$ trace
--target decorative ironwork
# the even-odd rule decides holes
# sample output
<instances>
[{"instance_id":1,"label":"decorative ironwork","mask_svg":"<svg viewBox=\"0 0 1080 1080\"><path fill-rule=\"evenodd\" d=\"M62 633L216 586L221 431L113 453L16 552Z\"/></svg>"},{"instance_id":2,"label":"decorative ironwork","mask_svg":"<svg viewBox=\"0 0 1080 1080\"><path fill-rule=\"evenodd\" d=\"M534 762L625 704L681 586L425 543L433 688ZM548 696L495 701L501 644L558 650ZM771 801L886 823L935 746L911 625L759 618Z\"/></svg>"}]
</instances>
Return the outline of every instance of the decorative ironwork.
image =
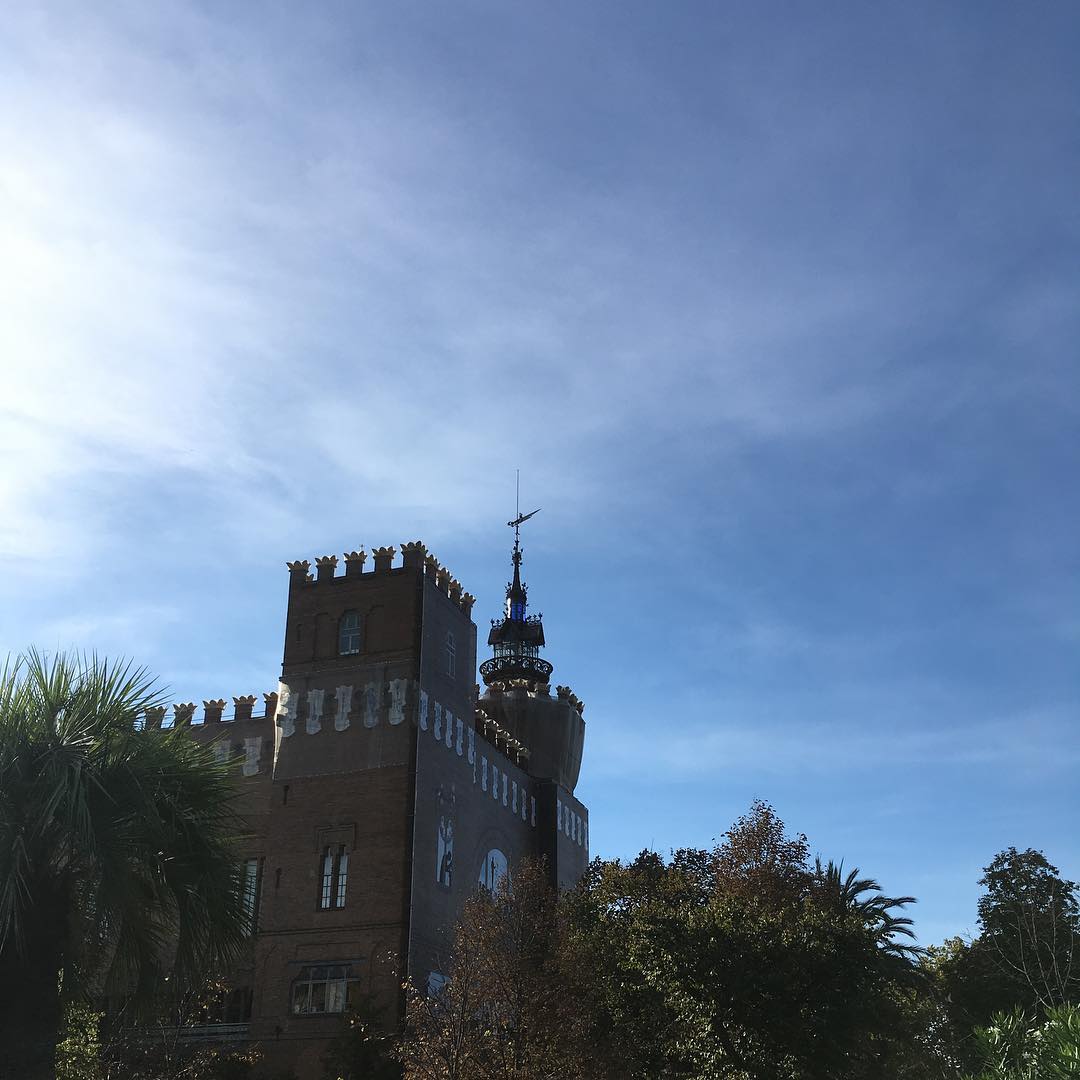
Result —
<instances>
[{"instance_id":1,"label":"decorative ironwork","mask_svg":"<svg viewBox=\"0 0 1080 1080\"><path fill-rule=\"evenodd\" d=\"M519 621L526 625L542 625L543 613L535 615L530 615ZM499 619L491 619L490 623L493 628L502 627L507 620L504 618Z\"/></svg>"},{"instance_id":2,"label":"decorative ironwork","mask_svg":"<svg viewBox=\"0 0 1080 1080\"><path fill-rule=\"evenodd\" d=\"M480 673L486 682L499 677L512 677L518 674L535 677L540 681L548 681L553 671L553 665L542 658L519 655L494 656L480 664Z\"/></svg>"}]
</instances>

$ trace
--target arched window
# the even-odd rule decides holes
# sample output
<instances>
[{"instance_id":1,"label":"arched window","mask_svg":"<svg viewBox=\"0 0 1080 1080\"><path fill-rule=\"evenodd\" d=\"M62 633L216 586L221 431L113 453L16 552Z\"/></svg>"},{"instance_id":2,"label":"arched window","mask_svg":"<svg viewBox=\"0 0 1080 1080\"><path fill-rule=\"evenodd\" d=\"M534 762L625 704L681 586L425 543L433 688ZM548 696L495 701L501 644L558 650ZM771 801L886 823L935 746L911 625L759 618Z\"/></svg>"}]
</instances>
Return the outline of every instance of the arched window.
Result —
<instances>
[{"instance_id":1,"label":"arched window","mask_svg":"<svg viewBox=\"0 0 1080 1080\"><path fill-rule=\"evenodd\" d=\"M500 849L490 849L487 854L481 867L479 878L479 884L493 894L507 872L508 863L505 855Z\"/></svg>"},{"instance_id":2,"label":"arched window","mask_svg":"<svg viewBox=\"0 0 1080 1080\"><path fill-rule=\"evenodd\" d=\"M446 671L448 675L452 677L456 675L456 643L455 638L452 632L448 632L446 638Z\"/></svg>"},{"instance_id":3,"label":"arched window","mask_svg":"<svg viewBox=\"0 0 1080 1080\"><path fill-rule=\"evenodd\" d=\"M361 649L361 618L358 612L350 611L343 614L339 623L339 655L351 655L358 654Z\"/></svg>"}]
</instances>

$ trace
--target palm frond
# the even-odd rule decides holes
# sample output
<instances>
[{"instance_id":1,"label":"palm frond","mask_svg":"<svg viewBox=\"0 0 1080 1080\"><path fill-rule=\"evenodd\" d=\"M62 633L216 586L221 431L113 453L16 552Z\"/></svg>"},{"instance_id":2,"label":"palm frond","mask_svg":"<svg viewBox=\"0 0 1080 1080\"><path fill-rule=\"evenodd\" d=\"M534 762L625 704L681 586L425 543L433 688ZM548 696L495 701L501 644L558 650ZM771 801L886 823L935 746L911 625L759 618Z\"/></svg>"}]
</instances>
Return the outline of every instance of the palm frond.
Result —
<instances>
[{"instance_id":1,"label":"palm frond","mask_svg":"<svg viewBox=\"0 0 1080 1080\"><path fill-rule=\"evenodd\" d=\"M184 979L228 958L240 946L245 930L234 838L238 832L228 768L182 730L141 729L137 719L164 699L146 669L125 661L31 650L0 668L0 948L24 956L33 947L34 913L43 896L64 898L69 906L69 924L79 928L64 944L65 965L116 985L138 985L172 967Z\"/></svg>"}]
</instances>

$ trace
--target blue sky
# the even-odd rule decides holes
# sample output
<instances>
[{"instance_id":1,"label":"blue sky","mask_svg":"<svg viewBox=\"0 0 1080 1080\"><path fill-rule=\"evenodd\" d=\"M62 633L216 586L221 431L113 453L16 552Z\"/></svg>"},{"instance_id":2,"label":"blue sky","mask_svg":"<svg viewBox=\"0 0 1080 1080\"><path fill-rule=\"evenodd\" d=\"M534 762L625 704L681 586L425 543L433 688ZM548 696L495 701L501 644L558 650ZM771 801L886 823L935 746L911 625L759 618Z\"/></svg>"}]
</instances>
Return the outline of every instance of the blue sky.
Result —
<instances>
[{"instance_id":1,"label":"blue sky","mask_svg":"<svg viewBox=\"0 0 1080 1080\"><path fill-rule=\"evenodd\" d=\"M24 5L6 13L0 84L0 553L0 646L91 647L149 664L182 702L271 690L279 670L288 560L422 538L477 597L477 624L497 614L506 577L515 468L521 467L524 509L544 508L527 527L525 572L557 673L586 702L587 756L578 792L591 807L593 853L610 856L712 841L758 796L821 851L920 898L915 914L924 942L974 928L978 871L1004 845L1035 846L1080 878L1080 569L1077 473L1080 468L1080 71L1076 4L489 3Z\"/></svg>"}]
</instances>

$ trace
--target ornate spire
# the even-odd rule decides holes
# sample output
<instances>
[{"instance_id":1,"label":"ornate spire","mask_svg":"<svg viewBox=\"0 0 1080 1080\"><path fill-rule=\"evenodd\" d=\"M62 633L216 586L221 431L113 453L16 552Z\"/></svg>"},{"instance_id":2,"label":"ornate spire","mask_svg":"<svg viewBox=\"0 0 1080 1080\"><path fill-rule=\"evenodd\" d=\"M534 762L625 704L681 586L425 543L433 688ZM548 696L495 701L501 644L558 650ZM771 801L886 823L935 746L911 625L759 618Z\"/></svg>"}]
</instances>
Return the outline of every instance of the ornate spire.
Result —
<instances>
[{"instance_id":1,"label":"ornate spire","mask_svg":"<svg viewBox=\"0 0 1080 1080\"><path fill-rule=\"evenodd\" d=\"M513 572L513 580L507 586L505 612L506 618L518 622L524 622L526 617L527 601L527 590L521 581L520 569L522 561L523 552L520 546L519 527L515 531L515 542L512 554Z\"/></svg>"},{"instance_id":2,"label":"ornate spire","mask_svg":"<svg viewBox=\"0 0 1080 1080\"><path fill-rule=\"evenodd\" d=\"M545 643L541 616L527 616L527 589L520 578L523 553L520 543L520 525L539 511L523 514L507 524L516 530L512 554L513 578L507 585L504 617L501 621L493 620L487 644L493 646L494 656L480 666L481 676L488 685L520 680L533 688L542 683L547 683L553 670L551 664L539 657L539 650Z\"/></svg>"}]
</instances>

